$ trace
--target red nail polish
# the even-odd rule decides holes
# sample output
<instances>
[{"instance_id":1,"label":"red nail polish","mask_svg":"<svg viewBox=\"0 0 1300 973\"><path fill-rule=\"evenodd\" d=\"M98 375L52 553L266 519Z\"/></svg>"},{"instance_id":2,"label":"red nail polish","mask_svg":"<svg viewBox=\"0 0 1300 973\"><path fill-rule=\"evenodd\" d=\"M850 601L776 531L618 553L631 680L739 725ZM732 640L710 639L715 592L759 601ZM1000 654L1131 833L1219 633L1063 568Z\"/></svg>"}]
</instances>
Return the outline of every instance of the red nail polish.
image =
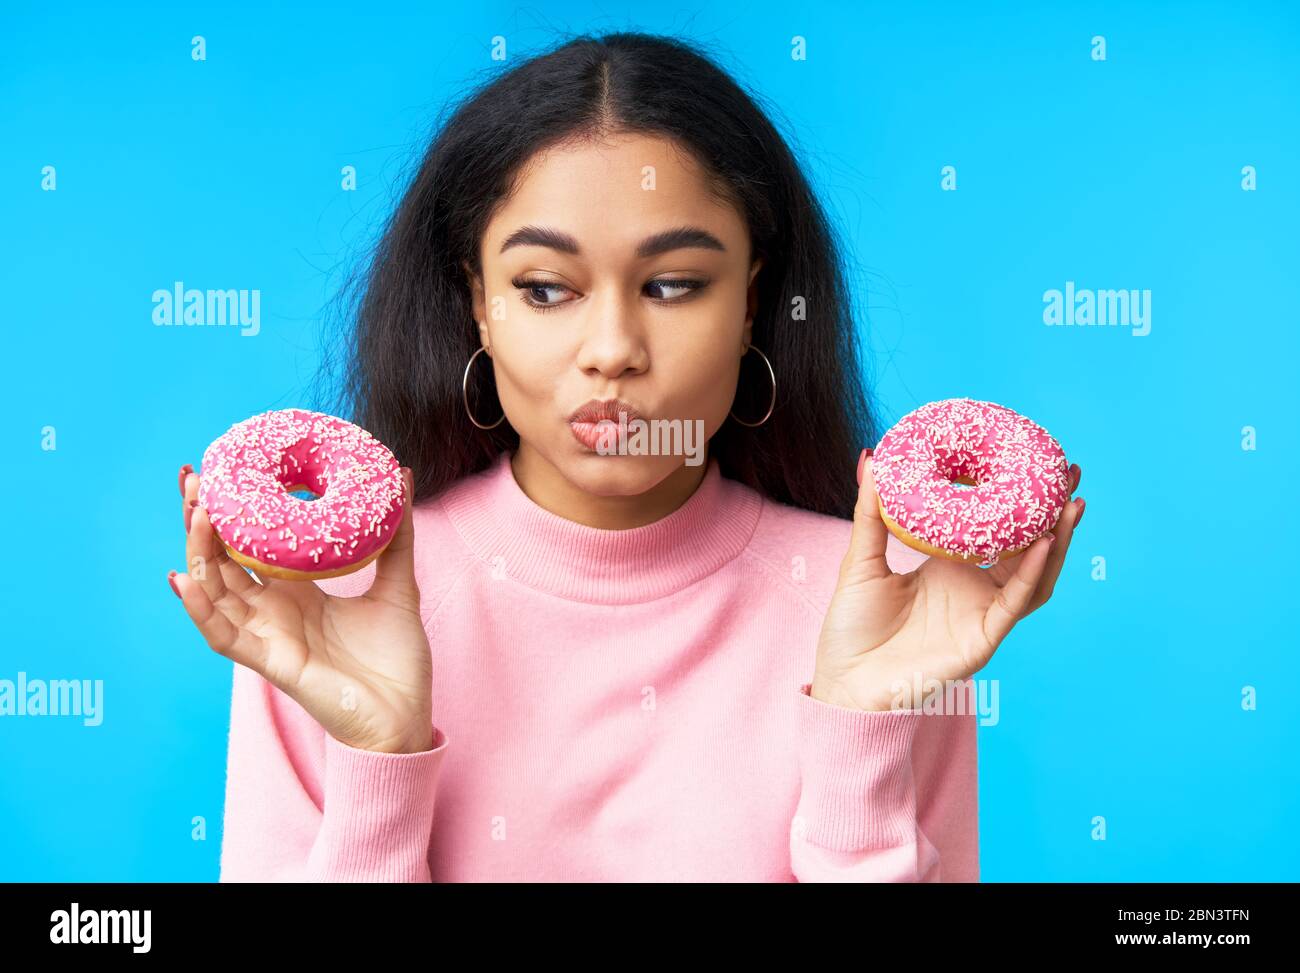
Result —
<instances>
[{"instance_id":1,"label":"red nail polish","mask_svg":"<svg viewBox=\"0 0 1300 973\"><path fill-rule=\"evenodd\" d=\"M183 498L184 494L185 480L188 474L193 472L192 465L187 463L180 468L178 486L180 492Z\"/></svg>"},{"instance_id":2,"label":"red nail polish","mask_svg":"<svg viewBox=\"0 0 1300 973\"><path fill-rule=\"evenodd\" d=\"M865 461L869 453L868 449L864 448L861 453L858 462L856 476L858 485L861 486L865 462Z\"/></svg>"},{"instance_id":3,"label":"red nail polish","mask_svg":"<svg viewBox=\"0 0 1300 973\"><path fill-rule=\"evenodd\" d=\"M175 580L177 573L175 570L170 570L168 576L168 581L171 588L178 598L181 598L181 594Z\"/></svg>"},{"instance_id":4,"label":"red nail polish","mask_svg":"<svg viewBox=\"0 0 1300 973\"><path fill-rule=\"evenodd\" d=\"M1078 501L1079 511L1075 523L1075 528L1080 523L1083 515L1086 502L1083 498L1079 498Z\"/></svg>"},{"instance_id":5,"label":"red nail polish","mask_svg":"<svg viewBox=\"0 0 1300 973\"><path fill-rule=\"evenodd\" d=\"M195 499L190 501L185 511L185 528L187 535L190 531L194 511L197 507L198 503L197 499Z\"/></svg>"}]
</instances>

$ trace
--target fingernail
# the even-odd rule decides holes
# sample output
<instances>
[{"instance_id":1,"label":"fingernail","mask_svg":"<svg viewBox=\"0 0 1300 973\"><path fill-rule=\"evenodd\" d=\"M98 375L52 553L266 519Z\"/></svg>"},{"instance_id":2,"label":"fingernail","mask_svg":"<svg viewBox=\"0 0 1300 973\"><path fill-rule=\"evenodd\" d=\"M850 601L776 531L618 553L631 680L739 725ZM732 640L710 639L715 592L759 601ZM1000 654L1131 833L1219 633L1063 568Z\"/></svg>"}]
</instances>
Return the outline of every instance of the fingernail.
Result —
<instances>
[{"instance_id":1,"label":"fingernail","mask_svg":"<svg viewBox=\"0 0 1300 973\"><path fill-rule=\"evenodd\" d=\"M856 476L858 485L861 486L865 462L865 461L869 453L868 449L864 448L861 453L858 462Z\"/></svg>"},{"instance_id":2,"label":"fingernail","mask_svg":"<svg viewBox=\"0 0 1300 973\"><path fill-rule=\"evenodd\" d=\"M187 475L193 472L192 465L187 463L181 467L179 472L178 487L183 498L184 492L185 482Z\"/></svg>"},{"instance_id":3,"label":"fingernail","mask_svg":"<svg viewBox=\"0 0 1300 973\"><path fill-rule=\"evenodd\" d=\"M185 527L186 533L189 533L191 526L193 513L198 504L197 498L190 501L185 511Z\"/></svg>"},{"instance_id":4,"label":"fingernail","mask_svg":"<svg viewBox=\"0 0 1300 973\"><path fill-rule=\"evenodd\" d=\"M175 570L170 570L168 576L168 581L171 588L178 598L181 598L181 594L175 580L177 573Z\"/></svg>"},{"instance_id":5,"label":"fingernail","mask_svg":"<svg viewBox=\"0 0 1300 973\"><path fill-rule=\"evenodd\" d=\"M1080 523L1083 515L1086 502L1083 498L1078 498L1078 512L1075 523L1075 528Z\"/></svg>"}]
</instances>

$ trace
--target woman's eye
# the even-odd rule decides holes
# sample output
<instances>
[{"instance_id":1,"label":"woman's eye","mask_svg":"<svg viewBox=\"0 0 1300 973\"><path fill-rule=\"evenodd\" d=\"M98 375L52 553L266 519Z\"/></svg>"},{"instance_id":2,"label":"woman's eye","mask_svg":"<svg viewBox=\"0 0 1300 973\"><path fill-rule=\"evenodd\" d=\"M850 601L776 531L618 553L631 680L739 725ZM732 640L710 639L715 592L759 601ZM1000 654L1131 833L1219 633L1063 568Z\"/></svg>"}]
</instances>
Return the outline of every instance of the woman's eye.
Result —
<instances>
[{"instance_id":1,"label":"woman's eye","mask_svg":"<svg viewBox=\"0 0 1300 973\"><path fill-rule=\"evenodd\" d=\"M552 282L524 279L515 279L510 283L520 291L520 299L528 306L540 311L548 311L563 305L566 301L562 299L551 299L553 292L568 292L569 288ZM652 291L651 295L655 300L665 303L677 303L693 292L700 289L706 285L706 281L690 279L657 279L647 283L646 287Z\"/></svg>"},{"instance_id":2,"label":"woman's eye","mask_svg":"<svg viewBox=\"0 0 1300 973\"><path fill-rule=\"evenodd\" d=\"M660 299L671 301L678 300L703 287L706 282L698 280L678 279L660 279L650 281L647 286L653 288L659 288L670 293L663 294Z\"/></svg>"},{"instance_id":3,"label":"woman's eye","mask_svg":"<svg viewBox=\"0 0 1300 973\"><path fill-rule=\"evenodd\" d=\"M522 280L520 281L512 281L513 286L521 290L521 299L530 306L542 310L549 310L564 302L546 299L549 291L565 291L569 289L559 284L547 282Z\"/></svg>"}]
</instances>

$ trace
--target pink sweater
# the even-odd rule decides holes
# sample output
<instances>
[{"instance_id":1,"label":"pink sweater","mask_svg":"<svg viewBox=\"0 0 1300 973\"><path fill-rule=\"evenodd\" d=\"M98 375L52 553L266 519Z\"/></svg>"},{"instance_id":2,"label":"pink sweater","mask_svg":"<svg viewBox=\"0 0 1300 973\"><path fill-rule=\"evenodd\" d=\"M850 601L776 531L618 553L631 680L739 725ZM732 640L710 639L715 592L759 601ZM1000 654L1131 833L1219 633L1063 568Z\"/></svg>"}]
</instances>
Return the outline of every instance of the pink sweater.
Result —
<instances>
[{"instance_id":1,"label":"pink sweater","mask_svg":"<svg viewBox=\"0 0 1300 973\"><path fill-rule=\"evenodd\" d=\"M601 530L568 521L541 508L521 491L504 452L489 469L461 480L414 510L416 572L434 664L434 749L410 755L352 749L332 737L294 701L243 665L234 669L220 881L724 881L979 881L975 706L957 715L855 711L808 696L818 636L852 523L778 503L722 475L714 458L699 489L677 510L653 524L626 530ZM318 584L331 593L353 596L369 588L374 567ZM912 570L926 558L890 538L888 557L895 570Z\"/></svg>"}]
</instances>

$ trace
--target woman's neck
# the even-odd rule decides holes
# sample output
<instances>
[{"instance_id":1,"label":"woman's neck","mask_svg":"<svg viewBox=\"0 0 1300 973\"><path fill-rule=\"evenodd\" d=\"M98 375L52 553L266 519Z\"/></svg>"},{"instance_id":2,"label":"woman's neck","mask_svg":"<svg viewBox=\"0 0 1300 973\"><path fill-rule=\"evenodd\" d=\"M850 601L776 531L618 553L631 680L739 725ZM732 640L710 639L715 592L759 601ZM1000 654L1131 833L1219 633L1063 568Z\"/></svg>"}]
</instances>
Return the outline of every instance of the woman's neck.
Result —
<instances>
[{"instance_id":1,"label":"woman's neck","mask_svg":"<svg viewBox=\"0 0 1300 973\"><path fill-rule=\"evenodd\" d=\"M700 467L686 467L690 472L705 471L697 486L679 506L653 521L652 511L640 494L618 496L643 524L622 529L588 526L545 508L524 492L511 466L517 455L502 451L486 469L456 481L442 494L440 506L477 559L492 566L493 577L512 580L568 600L607 605L641 604L667 596L702 580L740 555L757 528L764 500L760 493L722 475L716 457ZM591 518L590 497L583 497L578 515ZM427 555L440 558L448 552L438 550Z\"/></svg>"},{"instance_id":2,"label":"woman's neck","mask_svg":"<svg viewBox=\"0 0 1300 973\"><path fill-rule=\"evenodd\" d=\"M578 475L590 477L590 483L582 486L575 484L537 450L522 441L511 459L513 476L522 492L538 506L562 518L585 526L614 530L635 528L658 521L682 506L698 489L708 469L709 457L706 447L703 462L692 466L679 461L664 478L648 487L644 486L650 468L673 457L598 456L593 454L578 461L586 466L576 471Z\"/></svg>"}]
</instances>

